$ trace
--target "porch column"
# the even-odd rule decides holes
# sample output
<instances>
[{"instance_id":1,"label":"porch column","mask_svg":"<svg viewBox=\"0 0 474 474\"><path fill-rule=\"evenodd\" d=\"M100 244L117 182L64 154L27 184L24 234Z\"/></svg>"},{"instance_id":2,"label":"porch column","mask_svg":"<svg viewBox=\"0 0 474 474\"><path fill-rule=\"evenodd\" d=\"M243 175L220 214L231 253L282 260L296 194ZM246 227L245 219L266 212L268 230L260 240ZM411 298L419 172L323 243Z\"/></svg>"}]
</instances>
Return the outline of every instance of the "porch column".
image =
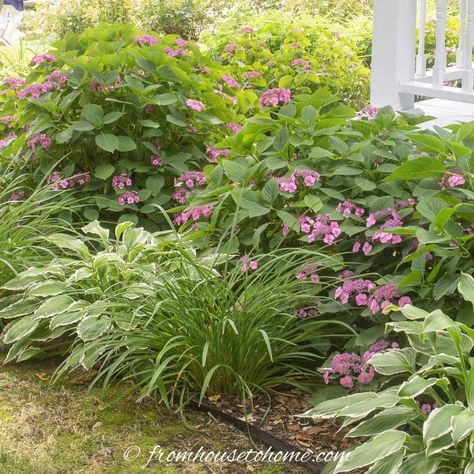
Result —
<instances>
[{"instance_id":1,"label":"porch column","mask_svg":"<svg viewBox=\"0 0 474 474\"><path fill-rule=\"evenodd\" d=\"M413 94L399 93L398 83L402 81L410 81L415 79L416 53L416 20L417 0L374 0L373 40L372 45L371 102L373 106L379 107L390 105L396 110L406 110L414 107L414 98Z\"/></svg>"}]
</instances>

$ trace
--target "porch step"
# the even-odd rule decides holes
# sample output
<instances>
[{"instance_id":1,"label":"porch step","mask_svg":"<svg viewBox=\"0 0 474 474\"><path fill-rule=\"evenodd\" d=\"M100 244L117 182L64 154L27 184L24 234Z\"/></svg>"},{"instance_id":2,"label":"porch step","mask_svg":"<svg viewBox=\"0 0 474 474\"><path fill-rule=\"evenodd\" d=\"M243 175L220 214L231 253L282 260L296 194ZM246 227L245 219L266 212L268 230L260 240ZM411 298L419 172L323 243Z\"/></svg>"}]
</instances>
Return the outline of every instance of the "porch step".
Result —
<instances>
[{"instance_id":1,"label":"porch step","mask_svg":"<svg viewBox=\"0 0 474 474\"><path fill-rule=\"evenodd\" d=\"M420 128L432 128L436 126L442 127L456 123L462 123L474 121L474 104L434 98L415 103L415 108L410 111L421 110L427 115L436 117L436 119L420 124Z\"/></svg>"}]
</instances>

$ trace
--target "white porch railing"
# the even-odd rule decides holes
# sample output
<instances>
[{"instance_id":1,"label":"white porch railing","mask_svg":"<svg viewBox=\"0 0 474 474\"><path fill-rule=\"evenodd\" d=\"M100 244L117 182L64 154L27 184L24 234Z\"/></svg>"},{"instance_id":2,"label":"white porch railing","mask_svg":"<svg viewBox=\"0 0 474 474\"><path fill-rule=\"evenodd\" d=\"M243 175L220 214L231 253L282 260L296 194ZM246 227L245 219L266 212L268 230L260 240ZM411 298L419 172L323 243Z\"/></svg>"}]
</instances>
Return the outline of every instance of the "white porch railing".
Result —
<instances>
[{"instance_id":1,"label":"white porch railing","mask_svg":"<svg viewBox=\"0 0 474 474\"><path fill-rule=\"evenodd\" d=\"M413 109L415 95L470 103L474 103L473 75L474 13L474 0L459 0L459 37L455 65L447 65L446 36L447 10L447 0L437 0L436 13L434 67L427 71L426 50L426 0L374 0L374 20L372 66L371 104L375 106L391 105L397 110ZM450 85L451 81L459 81L461 88ZM418 44L416 42L418 28Z\"/></svg>"}]
</instances>

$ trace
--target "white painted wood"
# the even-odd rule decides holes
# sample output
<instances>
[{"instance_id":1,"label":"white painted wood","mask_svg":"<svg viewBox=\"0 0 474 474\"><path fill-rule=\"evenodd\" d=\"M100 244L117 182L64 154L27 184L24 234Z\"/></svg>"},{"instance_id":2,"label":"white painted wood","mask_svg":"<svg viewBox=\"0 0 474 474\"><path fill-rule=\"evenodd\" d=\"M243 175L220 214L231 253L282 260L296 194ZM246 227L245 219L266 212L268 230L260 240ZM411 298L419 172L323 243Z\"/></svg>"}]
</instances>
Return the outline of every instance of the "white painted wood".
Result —
<instances>
[{"instance_id":1,"label":"white painted wood","mask_svg":"<svg viewBox=\"0 0 474 474\"><path fill-rule=\"evenodd\" d=\"M444 76L446 69L446 32L447 10L447 0L438 0L437 2L435 36L436 40L435 47L435 64L433 70L433 86L441 88L444 82Z\"/></svg>"},{"instance_id":2,"label":"white painted wood","mask_svg":"<svg viewBox=\"0 0 474 474\"><path fill-rule=\"evenodd\" d=\"M456 65L460 68L464 67L464 60L466 40L466 33L467 11L467 0L461 0L460 9L460 34L457 51L456 58Z\"/></svg>"},{"instance_id":3,"label":"white painted wood","mask_svg":"<svg viewBox=\"0 0 474 474\"><path fill-rule=\"evenodd\" d=\"M423 77L426 73L426 62L425 47L426 25L426 6L427 0L418 0L418 37L419 35L418 51L416 59L416 77ZM467 0L461 0L465 2Z\"/></svg>"},{"instance_id":4,"label":"white painted wood","mask_svg":"<svg viewBox=\"0 0 474 474\"><path fill-rule=\"evenodd\" d=\"M407 81L399 83L399 88L401 93L416 95L418 96L433 97L454 101L469 103L474 103L474 94L470 93L465 93L461 88L445 86L440 87L423 81Z\"/></svg>"},{"instance_id":5,"label":"white painted wood","mask_svg":"<svg viewBox=\"0 0 474 474\"><path fill-rule=\"evenodd\" d=\"M465 71L465 74L462 81L462 87L464 92L473 92L473 70L472 51L474 40L474 0L468 0L467 10L466 29L464 49L463 58L463 67Z\"/></svg>"},{"instance_id":6,"label":"white painted wood","mask_svg":"<svg viewBox=\"0 0 474 474\"><path fill-rule=\"evenodd\" d=\"M410 112L421 111L427 115L437 117L433 120L431 120L419 125L420 128L427 129L433 128L435 126L443 127L460 121L461 123L474 121L474 104L469 104L440 99L430 99L421 102L417 102L414 109L407 111Z\"/></svg>"},{"instance_id":7,"label":"white painted wood","mask_svg":"<svg viewBox=\"0 0 474 474\"><path fill-rule=\"evenodd\" d=\"M374 0L374 12L371 93L371 103L375 106L384 106L389 104L398 110L402 110L412 108L414 104L414 95L404 93L399 90L399 82L408 81L415 79L416 33L416 12L417 2L413 0Z\"/></svg>"}]
</instances>

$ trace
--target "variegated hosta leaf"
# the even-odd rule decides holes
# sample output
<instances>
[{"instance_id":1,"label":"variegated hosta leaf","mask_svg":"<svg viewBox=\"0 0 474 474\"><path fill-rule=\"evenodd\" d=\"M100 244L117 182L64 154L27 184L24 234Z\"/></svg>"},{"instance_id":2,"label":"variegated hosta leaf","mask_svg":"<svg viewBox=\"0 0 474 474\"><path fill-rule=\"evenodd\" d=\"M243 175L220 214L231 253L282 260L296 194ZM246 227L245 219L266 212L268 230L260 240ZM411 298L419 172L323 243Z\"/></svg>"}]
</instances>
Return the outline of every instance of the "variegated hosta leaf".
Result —
<instances>
[{"instance_id":1,"label":"variegated hosta leaf","mask_svg":"<svg viewBox=\"0 0 474 474\"><path fill-rule=\"evenodd\" d=\"M362 393L357 393L347 396L322 402L314 408L309 410L300 416L302 417L323 418L333 418L337 412L349 405L359 402L377 398L377 394L374 392L366 392Z\"/></svg>"},{"instance_id":2,"label":"variegated hosta leaf","mask_svg":"<svg viewBox=\"0 0 474 474\"><path fill-rule=\"evenodd\" d=\"M66 290L66 283L56 280L46 280L46 281L33 285L25 292L29 296L36 296L49 297L58 295L63 294Z\"/></svg>"},{"instance_id":3,"label":"variegated hosta leaf","mask_svg":"<svg viewBox=\"0 0 474 474\"><path fill-rule=\"evenodd\" d=\"M401 466L398 474L436 474L441 461L441 456L434 456L427 458L424 452L422 452L407 456L404 460Z\"/></svg>"},{"instance_id":4,"label":"variegated hosta leaf","mask_svg":"<svg viewBox=\"0 0 474 474\"><path fill-rule=\"evenodd\" d=\"M426 452L426 456L430 457L438 453L442 453L447 450L453 448L454 444L451 434L451 432L440 437L430 441L427 443Z\"/></svg>"},{"instance_id":5,"label":"variegated hosta leaf","mask_svg":"<svg viewBox=\"0 0 474 474\"><path fill-rule=\"evenodd\" d=\"M442 378L443 379L433 378L425 379L419 376L420 375L415 375L401 385L398 392L398 396L402 398L414 398L419 395L423 393L428 389L433 386L448 382L449 383L448 379Z\"/></svg>"},{"instance_id":6,"label":"variegated hosta leaf","mask_svg":"<svg viewBox=\"0 0 474 474\"><path fill-rule=\"evenodd\" d=\"M348 455L340 460L337 465L334 473L348 472L352 470L371 465L395 453L402 453L405 441L409 435L401 431L395 430L390 430L376 436L370 440L352 450Z\"/></svg>"},{"instance_id":7,"label":"variegated hosta leaf","mask_svg":"<svg viewBox=\"0 0 474 474\"><path fill-rule=\"evenodd\" d=\"M87 315L86 311L78 311L74 312L68 311L69 312L57 315L51 319L49 327L51 331L63 326L68 326L76 323L83 319Z\"/></svg>"},{"instance_id":8,"label":"variegated hosta leaf","mask_svg":"<svg viewBox=\"0 0 474 474\"><path fill-rule=\"evenodd\" d=\"M411 305L406 305L399 309L407 319L414 320L424 320L430 314L426 311Z\"/></svg>"},{"instance_id":9,"label":"variegated hosta leaf","mask_svg":"<svg viewBox=\"0 0 474 474\"><path fill-rule=\"evenodd\" d=\"M11 305L4 308L0 311L0 319L14 319L28 315L32 314L38 306L37 300L31 299L26 300L12 303Z\"/></svg>"},{"instance_id":10,"label":"variegated hosta leaf","mask_svg":"<svg viewBox=\"0 0 474 474\"><path fill-rule=\"evenodd\" d=\"M367 472L367 474L398 474L400 466L403 462L406 451L405 448L401 450L392 454L377 462L375 465L371 466Z\"/></svg>"},{"instance_id":11,"label":"variegated hosta leaf","mask_svg":"<svg viewBox=\"0 0 474 474\"><path fill-rule=\"evenodd\" d=\"M465 390L466 395L466 399L469 407L470 408L474 410L474 364L473 364L468 373Z\"/></svg>"},{"instance_id":12,"label":"variegated hosta leaf","mask_svg":"<svg viewBox=\"0 0 474 474\"><path fill-rule=\"evenodd\" d=\"M461 294L465 300L471 302L474 308L474 279L470 274L462 273L459 280L458 289Z\"/></svg>"},{"instance_id":13,"label":"variegated hosta leaf","mask_svg":"<svg viewBox=\"0 0 474 474\"><path fill-rule=\"evenodd\" d=\"M385 410L375 415L371 418L362 422L350 431L346 436L349 437L372 436L403 425L419 416L419 414L416 409L404 406L397 406Z\"/></svg>"},{"instance_id":14,"label":"variegated hosta leaf","mask_svg":"<svg viewBox=\"0 0 474 474\"><path fill-rule=\"evenodd\" d=\"M375 354L370 360L370 364L374 366L377 372L384 375L392 375L405 372L413 373L416 369L415 364L416 353L411 347L399 350L389 350L382 353Z\"/></svg>"},{"instance_id":15,"label":"variegated hosta leaf","mask_svg":"<svg viewBox=\"0 0 474 474\"><path fill-rule=\"evenodd\" d=\"M111 325L111 319L107 316L103 315L101 316L89 316L82 320L79 324L77 328L77 333L80 338L84 341L90 341L95 339L103 334L108 330Z\"/></svg>"},{"instance_id":16,"label":"variegated hosta leaf","mask_svg":"<svg viewBox=\"0 0 474 474\"><path fill-rule=\"evenodd\" d=\"M71 306L74 302L73 298L67 295L60 295L48 299L42 304L38 307L34 313L35 318L39 319L52 317L56 315L67 311Z\"/></svg>"},{"instance_id":17,"label":"variegated hosta leaf","mask_svg":"<svg viewBox=\"0 0 474 474\"><path fill-rule=\"evenodd\" d=\"M103 243L106 248L110 246L109 237L109 230L104 228L100 225L98 221L92 221L81 229L85 234L91 234L99 236Z\"/></svg>"},{"instance_id":18,"label":"variegated hosta leaf","mask_svg":"<svg viewBox=\"0 0 474 474\"><path fill-rule=\"evenodd\" d=\"M46 278L43 276L25 276L19 275L19 276L9 281L2 286L2 290L15 291L21 291L25 290L32 285Z\"/></svg>"},{"instance_id":19,"label":"variegated hosta leaf","mask_svg":"<svg viewBox=\"0 0 474 474\"><path fill-rule=\"evenodd\" d=\"M59 234L54 234L48 237L48 240L55 244L61 249L68 249L78 253L81 257L90 258L90 254L89 250L83 241L66 234L57 233Z\"/></svg>"},{"instance_id":20,"label":"variegated hosta leaf","mask_svg":"<svg viewBox=\"0 0 474 474\"><path fill-rule=\"evenodd\" d=\"M427 316L424 322L424 332L426 333L430 332L434 332L446 329L452 327L458 326L458 323L453 320L445 314L440 310L435 310Z\"/></svg>"},{"instance_id":21,"label":"variegated hosta leaf","mask_svg":"<svg viewBox=\"0 0 474 474\"><path fill-rule=\"evenodd\" d=\"M11 323L5 328L3 336L3 342L6 344L12 344L20 339L25 337L32 333L38 326L40 321L35 319L33 315L21 317L18 321Z\"/></svg>"},{"instance_id":22,"label":"variegated hosta leaf","mask_svg":"<svg viewBox=\"0 0 474 474\"><path fill-rule=\"evenodd\" d=\"M396 387L394 387L378 393L375 398L354 403L343 408L336 413L337 418L343 416L361 418L366 416L379 408L390 408L395 406L399 400Z\"/></svg>"},{"instance_id":23,"label":"variegated hosta leaf","mask_svg":"<svg viewBox=\"0 0 474 474\"><path fill-rule=\"evenodd\" d=\"M470 409L466 409L451 418L451 422L452 436L454 443L458 443L463 440L474 432L474 412Z\"/></svg>"},{"instance_id":24,"label":"variegated hosta leaf","mask_svg":"<svg viewBox=\"0 0 474 474\"><path fill-rule=\"evenodd\" d=\"M423 429L423 439L425 444L426 444L451 432L452 427L451 420L453 416L458 414L465 409L462 405L449 404L433 410L424 424Z\"/></svg>"}]
</instances>

